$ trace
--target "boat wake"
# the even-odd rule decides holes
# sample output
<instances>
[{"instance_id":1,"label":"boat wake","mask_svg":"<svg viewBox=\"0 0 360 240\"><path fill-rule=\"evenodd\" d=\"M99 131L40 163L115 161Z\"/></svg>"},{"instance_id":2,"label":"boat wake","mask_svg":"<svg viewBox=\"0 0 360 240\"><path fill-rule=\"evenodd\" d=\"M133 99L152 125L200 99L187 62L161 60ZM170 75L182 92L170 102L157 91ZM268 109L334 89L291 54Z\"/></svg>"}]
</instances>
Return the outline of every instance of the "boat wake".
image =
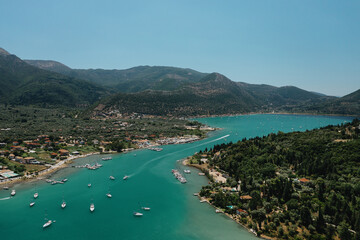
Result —
<instances>
[{"instance_id":1,"label":"boat wake","mask_svg":"<svg viewBox=\"0 0 360 240\"><path fill-rule=\"evenodd\" d=\"M1 198L0 200L7 200L11 198L12 197L4 197L6 198Z\"/></svg>"},{"instance_id":2,"label":"boat wake","mask_svg":"<svg viewBox=\"0 0 360 240\"><path fill-rule=\"evenodd\" d=\"M198 145L197 145L187 148L180 150L165 154L165 155L157 157L143 164L137 171L132 174L131 174L127 176L132 177L140 173L145 167L153 162L158 160L175 154L181 152L191 149L197 148L200 146L205 145L210 143L215 142L228 137L231 135L230 134L214 139L210 141L205 142Z\"/></svg>"}]
</instances>

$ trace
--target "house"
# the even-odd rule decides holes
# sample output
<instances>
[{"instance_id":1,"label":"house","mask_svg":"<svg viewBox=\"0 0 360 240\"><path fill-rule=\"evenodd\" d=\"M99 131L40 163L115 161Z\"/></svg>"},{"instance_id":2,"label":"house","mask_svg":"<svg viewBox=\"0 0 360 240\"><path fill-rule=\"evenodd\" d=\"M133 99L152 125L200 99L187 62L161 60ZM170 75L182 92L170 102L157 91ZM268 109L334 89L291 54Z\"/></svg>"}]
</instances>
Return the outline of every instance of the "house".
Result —
<instances>
[{"instance_id":1,"label":"house","mask_svg":"<svg viewBox=\"0 0 360 240\"><path fill-rule=\"evenodd\" d=\"M244 200L250 200L253 198L249 195L244 195L239 197L241 198L239 199Z\"/></svg>"},{"instance_id":2,"label":"house","mask_svg":"<svg viewBox=\"0 0 360 240\"><path fill-rule=\"evenodd\" d=\"M30 164L31 161L35 161L35 158L33 157L25 157L24 159L25 163Z\"/></svg>"},{"instance_id":3,"label":"house","mask_svg":"<svg viewBox=\"0 0 360 240\"><path fill-rule=\"evenodd\" d=\"M12 152L10 155L9 153L9 159L12 160L16 157L15 156Z\"/></svg>"},{"instance_id":4,"label":"house","mask_svg":"<svg viewBox=\"0 0 360 240\"><path fill-rule=\"evenodd\" d=\"M4 147L8 144L5 143L0 143L0 147Z\"/></svg>"},{"instance_id":5,"label":"house","mask_svg":"<svg viewBox=\"0 0 360 240\"><path fill-rule=\"evenodd\" d=\"M59 155L56 153L51 153L50 156L53 160L55 158Z\"/></svg>"},{"instance_id":6,"label":"house","mask_svg":"<svg viewBox=\"0 0 360 240\"><path fill-rule=\"evenodd\" d=\"M302 184L306 184L310 182L310 180L306 178L303 178L299 179L299 182Z\"/></svg>"},{"instance_id":7,"label":"house","mask_svg":"<svg viewBox=\"0 0 360 240\"><path fill-rule=\"evenodd\" d=\"M242 209L237 209L236 212L237 215L244 214L248 215L247 211Z\"/></svg>"},{"instance_id":8,"label":"house","mask_svg":"<svg viewBox=\"0 0 360 240\"><path fill-rule=\"evenodd\" d=\"M19 144L19 142L15 141L13 143L14 146L18 146Z\"/></svg>"},{"instance_id":9,"label":"house","mask_svg":"<svg viewBox=\"0 0 360 240\"><path fill-rule=\"evenodd\" d=\"M61 155L59 156L69 156L69 151L64 149L61 149L57 152Z\"/></svg>"},{"instance_id":10,"label":"house","mask_svg":"<svg viewBox=\"0 0 360 240\"><path fill-rule=\"evenodd\" d=\"M15 161L21 163L25 163L25 161L23 157L17 156L15 157Z\"/></svg>"}]
</instances>

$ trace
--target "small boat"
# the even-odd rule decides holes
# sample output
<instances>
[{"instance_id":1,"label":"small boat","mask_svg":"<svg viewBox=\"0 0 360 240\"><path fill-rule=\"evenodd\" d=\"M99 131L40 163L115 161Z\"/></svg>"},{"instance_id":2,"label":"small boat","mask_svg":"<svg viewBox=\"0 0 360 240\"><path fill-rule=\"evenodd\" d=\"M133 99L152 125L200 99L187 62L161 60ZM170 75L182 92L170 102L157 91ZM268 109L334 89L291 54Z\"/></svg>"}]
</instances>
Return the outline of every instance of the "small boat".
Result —
<instances>
[{"instance_id":1,"label":"small boat","mask_svg":"<svg viewBox=\"0 0 360 240\"><path fill-rule=\"evenodd\" d=\"M88 185L89 188L92 186L90 182Z\"/></svg>"},{"instance_id":2,"label":"small boat","mask_svg":"<svg viewBox=\"0 0 360 240\"><path fill-rule=\"evenodd\" d=\"M63 210L66 206L66 202L64 200L61 205L61 207Z\"/></svg>"},{"instance_id":3,"label":"small boat","mask_svg":"<svg viewBox=\"0 0 360 240\"><path fill-rule=\"evenodd\" d=\"M205 199L201 199L200 202L201 203L207 202L207 200Z\"/></svg>"},{"instance_id":4,"label":"small boat","mask_svg":"<svg viewBox=\"0 0 360 240\"><path fill-rule=\"evenodd\" d=\"M30 207L33 207L35 204L35 202L31 202L30 205Z\"/></svg>"},{"instance_id":5,"label":"small boat","mask_svg":"<svg viewBox=\"0 0 360 240\"><path fill-rule=\"evenodd\" d=\"M91 203L90 206L90 210L92 213L95 209L95 207L93 203Z\"/></svg>"},{"instance_id":6,"label":"small boat","mask_svg":"<svg viewBox=\"0 0 360 240\"><path fill-rule=\"evenodd\" d=\"M216 209L215 211L216 213L220 213L223 212L219 209Z\"/></svg>"},{"instance_id":7,"label":"small boat","mask_svg":"<svg viewBox=\"0 0 360 240\"><path fill-rule=\"evenodd\" d=\"M43 226L43 228L49 227L52 223L52 220L48 220Z\"/></svg>"},{"instance_id":8,"label":"small boat","mask_svg":"<svg viewBox=\"0 0 360 240\"><path fill-rule=\"evenodd\" d=\"M133 215L137 217L139 217L143 216L143 213L138 212L134 212Z\"/></svg>"},{"instance_id":9,"label":"small boat","mask_svg":"<svg viewBox=\"0 0 360 240\"><path fill-rule=\"evenodd\" d=\"M66 179L60 180L63 182L67 182L69 180L65 178Z\"/></svg>"},{"instance_id":10,"label":"small boat","mask_svg":"<svg viewBox=\"0 0 360 240\"><path fill-rule=\"evenodd\" d=\"M111 176L108 178L111 180L115 180L115 177Z\"/></svg>"},{"instance_id":11,"label":"small boat","mask_svg":"<svg viewBox=\"0 0 360 240\"><path fill-rule=\"evenodd\" d=\"M36 192L34 195L34 199L36 199L37 198L39 194Z\"/></svg>"},{"instance_id":12,"label":"small boat","mask_svg":"<svg viewBox=\"0 0 360 240\"><path fill-rule=\"evenodd\" d=\"M9 187L5 186L4 188L3 186L3 190L9 190Z\"/></svg>"},{"instance_id":13,"label":"small boat","mask_svg":"<svg viewBox=\"0 0 360 240\"><path fill-rule=\"evenodd\" d=\"M199 193L195 193L192 195L197 196L199 195Z\"/></svg>"},{"instance_id":14,"label":"small boat","mask_svg":"<svg viewBox=\"0 0 360 240\"><path fill-rule=\"evenodd\" d=\"M113 158L111 157L105 157L101 159L104 161L111 160Z\"/></svg>"},{"instance_id":15,"label":"small boat","mask_svg":"<svg viewBox=\"0 0 360 240\"><path fill-rule=\"evenodd\" d=\"M11 196L15 196L16 192L14 189L11 191Z\"/></svg>"},{"instance_id":16,"label":"small boat","mask_svg":"<svg viewBox=\"0 0 360 240\"><path fill-rule=\"evenodd\" d=\"M126 175L125 175L123 178L123 180L126 180L130 177Z\"/></svg>"},{"instance_id":17,"label":"small boat","mask_svg":"<svg viewBox=\"0 0 360 240\"><path fill-rule=\"evenodd\" d=\"M191 173L191 171L187 169L186 170L185 168L184 173L189 174Z\"/></svg>"},{"instance_id":18,"label":"small boat","mask_svg":"<svg viewBox=\"0 0 360 240\"><path fill-rule=\"evenodd\" d=\"M106 195L108 198L112 198L112 197L111 193L107 193Z\"/></svg>"},{"instance_id":19,"label":"small boat","mask_svg":"<svg viewBox=\"0 0 360 240\"><path fill-rule=\"evenodd\" d=\"M142 207L142 209L146 211L150 211L152 209L149 207Z\"/></svg>"}]
</instances>

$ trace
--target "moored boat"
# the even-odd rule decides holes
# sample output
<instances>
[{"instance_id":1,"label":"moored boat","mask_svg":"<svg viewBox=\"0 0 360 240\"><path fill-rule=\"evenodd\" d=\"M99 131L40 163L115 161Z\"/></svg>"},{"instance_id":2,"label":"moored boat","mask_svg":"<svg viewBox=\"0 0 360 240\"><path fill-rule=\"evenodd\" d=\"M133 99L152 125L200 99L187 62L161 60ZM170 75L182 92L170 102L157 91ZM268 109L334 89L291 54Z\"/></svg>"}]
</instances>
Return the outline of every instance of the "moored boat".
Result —
<instances>
[{"instance_id":1,"label":"moored boat","mask_svg":"<svg viewBox=\"0 0 360 240\"><path fill-rule=\"evenodd\" d=\"M92 213L95 209L94 203L91 203L90 206L90 210Z\"/></svg>"},{"instance_id":2,"label":"moored boat","mask_svg":"<svg viewBox=\"0 0 360 240\"><path fill-rule=\"evenodd\" d=\"M15 196L16 194L16 190L14 188L11 192L11 196Z\"/></svg>"},{"instance_id":3,"label":"moored boat","mask_svg":"<svg viewBox=\"0 0 360 240\"><path fill-rule=\"evenodd\" d=\"M38 192L34 193L34 199L35 199L40 195L37 193Z\"/></svg>"},{"instance_id":4,"label":"moored boat","mask_svg":"<svg viewBox=\"0 0 360 240\"><path fill-rule=\"evenodd\" d=\"M111 180L115 180L115 177L111 176L108 178Z\"/></svg>"},{"instance_id":5,"label":"moored boat","mask_svg":"<svg viewBox=\"0 0 360 240\"><path fill-rule=\"evenodd\" d=\"M111 193L107 193L106 195L108 198L112 198L112 197Z\"/></svg>"},{"instance_id":6,"label":"moored boat","mask_svg":"<svg viewBox=\"0 0 360 240\"><path fill-rule=\"evenodd\" d=\"M66 202L64 200L61 205L61 207L63 210L66 206Z\"/></svg>"},{"instance_id":7,"label":"moored boat","mask_svg":"<svg viewBox=\"0 0 360 240\"><path fill-rule=\"evenodd\" d=\"M35 202L32 202L28 205L31 207L33 207L35 204Z\"/></svg>"},{"instance_id":8,"label":"moored boat","mask_svg":"<svg viewBox=\"0 0 360 240\"><path fill-rule=\"evenodd\" d=\"M143 216L143 213L138 212L134 212L133 215L137 217L139 217Z\"/></svg>"},{"instance_id":9,"label":"moored boat","mask_svg":"<svg viewBox=\"0 0 360 240\"><path fill-rule=\"evenodd\" d=\"M49 227L52 223L52 220L48 220L43 226L43 228Z\"/></svg>"}]
</instances>

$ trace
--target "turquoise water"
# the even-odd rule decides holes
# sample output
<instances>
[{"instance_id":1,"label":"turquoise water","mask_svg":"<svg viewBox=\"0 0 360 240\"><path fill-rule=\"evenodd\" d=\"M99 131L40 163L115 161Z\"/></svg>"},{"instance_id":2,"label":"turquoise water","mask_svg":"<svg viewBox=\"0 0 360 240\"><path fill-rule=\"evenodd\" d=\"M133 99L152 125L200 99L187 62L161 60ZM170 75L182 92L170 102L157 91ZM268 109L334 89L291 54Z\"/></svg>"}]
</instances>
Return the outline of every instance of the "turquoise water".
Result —
<instances>
[{"instance_id":1,"label":"turquoise water","mask_svg":"<svg viewBox=\"0 0 360 240\"><path fill-rule=\"evenodd\" d=\"M29 204L33 199L35 183L29 183L16 185L17 195L10 199L3 199L10 196L10 191L0 190L0 235L0 239L146 239L184 239L188 240L203 239L255 239L255 237L240 226L222 214L216 214L214 208L204 203L200 203L193 193L199 191L202 185L207 184L207 179L197 174L198 170L192 169L192 174L186 176L188 180L188 184L180 184L173 176L170 170L176 167L184 169L177 161L205 148L209 148L216 144L257 136L261 136L273 132L303 131L331 124L337 124L352 120L351 118L340 117L307 116L285 115L248 115L242 116L207 118L197 120L222 130L210 133L207 139L189 144L164 146L164 150L160 152L145 150L138 150L130 153L113 155L113 159L109 161L102 161L103 167L95 171L84 169L67 168L56 173L52 178L56 179L69 178L68 182L64 184L51 185L42 181L35 185L39 195L34 207L30 208ZM87 163L93 163L102 157L98 155L76 160L76 165ZM151 207L151 211L145 212L143 217L136 218L132 214L140 209L139 205ZM56 220L49 228L43 230L45 211L49 219ZM63 196L68 206L62 210L60 206ZM95 205L95 211L90 214L89 207L92 200ZM114 197L110 199L105 196L109 189ZM126 182L121 179L124 175L131 176ZM92 188L87 187L88 182L92 182ZM114 176L116 180L109 180L110 175Z\"/></svg>"}]
</instances>

